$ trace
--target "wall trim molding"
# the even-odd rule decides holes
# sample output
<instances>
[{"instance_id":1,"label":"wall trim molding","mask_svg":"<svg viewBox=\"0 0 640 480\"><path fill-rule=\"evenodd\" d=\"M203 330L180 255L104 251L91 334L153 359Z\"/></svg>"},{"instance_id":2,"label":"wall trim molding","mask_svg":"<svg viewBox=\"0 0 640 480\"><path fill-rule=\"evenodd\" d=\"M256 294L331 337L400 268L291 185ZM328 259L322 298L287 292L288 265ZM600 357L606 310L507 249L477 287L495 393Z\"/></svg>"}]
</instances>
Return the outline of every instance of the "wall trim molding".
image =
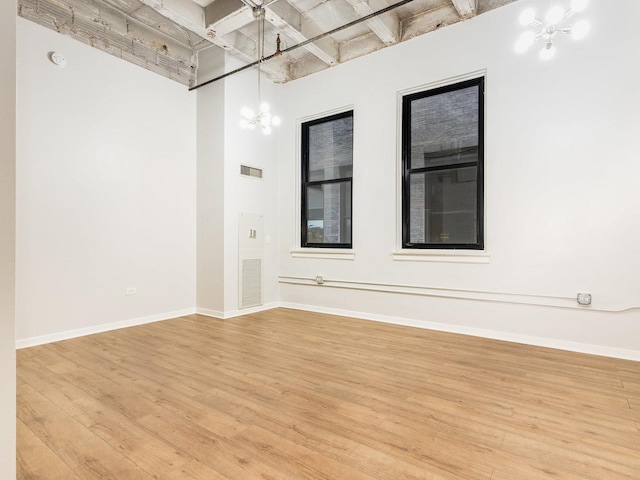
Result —
<instances>
[{"instance_id":1,"label":"wall trim molding","mask_svg":"<svg viewBox=\"0 0 640 480\"><path fill-rule=\"evenodd\" d=\"M473 252L473 251L438 250L418 249L411 250L407 249L402 249L397 251L392 252L392 257L394 261L413 261L432 262L455 263L480 264L489 264L491 256L488 252L484 251Z\"/></svg>"},{"instance_id":2,"label":"wall trim molding","mask_svg":"<svg viewBox=\"0 0 640 480\"><path fill-rule=\"evenodd\" d=\"M319 288L331 288L348 289L387 293L467 300L559 308L586 311L613 313L620 313L640 309L638 306L628 306L620 308L616 308L593 305L585 306L578 305L575 296L560 296L527 294L493 291L486 291L466 289L435 287L419 285L411 285L330 279L325 277L323 284L318 285L315 278L298 276L278 276L279 283L303 286L311 286Z\"/></svg>"},{"instance_id":3,"label":"wall trim molding","mask_svg":"<svg viewBox=\"0 0 640 480\"><path fill-rule=\"evenodd\" d=\"M373 314L362 312L310 305L285 302L281 302L280 307L285 308L334 315L384 323L465 335L555 349L635 361L640 361L640 350L634 350L574 342L542 337L531 336L493 330L475 328L427 321Z\"/></svg>"},{"instance_id":4,"label":"wall trim molding","mask_svg":"<svg viewBox=\"0 0 640 480\"><path fill-rule=\"evenodd\" d=\"M108 323L50 334L16 340L16 349L20 349L85 336L125 328L172 319L196 313L195 307L186 309L158 314L109 323Z\"/></svg>"},{"instance_id":5,"label":"wall trim molding","mask_svg":"<svg viewBox=\"0 0 640 480\"><path fill-rule=\"evenodd\" d=\"M222 319L224 320L249 314L256 313L280 307L280 302L270 302L270 303L248 308L225 311L225 312L216 310L206 309L197 306L194 313L214 318Z\"/></svg>"},{"instance_id":6,"label":"wall trim molding","mask_svg":"<svg viewBox=\"0 0 640 480\"><path fill-rule=\"evenodd\" d=\"M290 250L292 258L316 258L325 259L348 260L355 260L355 252L351 249L342 249L304 248Z\"/></svg>"},{"instance_id":7,"label":"wall trim molding","mask_svg":"<svg viewBox=\"0 0 640 480\"><path fill-rule=\"evenodd\" d=\"M581 343L542 337L531 336L486 329L473 328L456 325L397 317L311 305L280 301L270 303L256 307L225 312L201 308L192 308L143 317L35 337L16 340L16 349L20 349L125 328L196 314L224 320L277 308L287 308L297 310L328 314L384 323L479 337L588 354L598 355L635 361L640 361L640 350L634 350Z\"/></svg>"}]
</instances>

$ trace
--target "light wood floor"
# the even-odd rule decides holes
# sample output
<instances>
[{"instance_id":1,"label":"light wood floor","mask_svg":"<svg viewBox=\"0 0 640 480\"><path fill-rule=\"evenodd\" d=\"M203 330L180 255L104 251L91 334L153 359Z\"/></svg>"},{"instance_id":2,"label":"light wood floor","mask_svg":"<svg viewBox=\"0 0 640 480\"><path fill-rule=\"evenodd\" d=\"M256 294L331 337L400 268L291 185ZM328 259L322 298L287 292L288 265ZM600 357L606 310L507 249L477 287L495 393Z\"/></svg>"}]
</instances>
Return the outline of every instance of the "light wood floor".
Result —
<instances>
[{"instance_id":1,"label":"light wood floor","mask_svg":"<svg viewBox=\"0 0 640 480\"><path fill-rule=\"evenodd\" d=\"M18 351L18 479L117 479L290 480L305 479L344 480L467 479L471 480L586 479L640 479L640 363L570 353L522 345L284 309L279 309L225 321L195 315Z\"/></svg>"}]
</instances>

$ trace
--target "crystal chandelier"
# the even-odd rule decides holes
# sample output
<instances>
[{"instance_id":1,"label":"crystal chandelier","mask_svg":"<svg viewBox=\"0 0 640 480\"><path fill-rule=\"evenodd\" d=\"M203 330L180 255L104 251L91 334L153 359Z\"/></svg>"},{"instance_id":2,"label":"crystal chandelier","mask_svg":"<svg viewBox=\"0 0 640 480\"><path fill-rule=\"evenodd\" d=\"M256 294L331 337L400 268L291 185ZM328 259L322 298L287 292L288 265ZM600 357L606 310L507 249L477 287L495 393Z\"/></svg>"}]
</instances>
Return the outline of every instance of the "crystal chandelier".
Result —
<instances>
[{"instance_id":1,"label":"crystal chandelier","mask_svg":"<svg viewBox=\"0 0 640 480\"><path fill-rule=\"evenodd\" d=\"M257 65L258 69L258 97L259 111L257 114L251 109L247 107L242 108L241 112L242 118L240 122L241 128L253 130L257 126L261 128L263 133L267 135L271 133L273 126L277 126L281 123L279 117L272 115L268 104L261 101L261 64L264 60L264 33L265 11L263 6L258 6L253 8L253 13L258 22L258 32L257 45L258 61Z\"/></svg>"},{"instance_id":2,"label":"crystal chandelier","mask_svg":"<svg viewBox=\"0 0 640 480\"><path fill-rule=\"evenodd\" d=\"M515 50L519 53L524 53L539 39L543 39L544 45L540 53L540 58L544 60L548 60L554 57L556 52L553 40L558 32L571 36L575 39L580 39L585 37L589 30L590 24L585 20L580 20L572 24L567 23L570 18L575 13L583 11L587 7L588 0L572 0L569 9L565 11L562 7L555 5L550 8L544 18L544 21L537 18L536 13L532 8L528 8L521 13L519 20L522 25L532 27L521 34L515 46Z\"/></svg>"}]
</instances>

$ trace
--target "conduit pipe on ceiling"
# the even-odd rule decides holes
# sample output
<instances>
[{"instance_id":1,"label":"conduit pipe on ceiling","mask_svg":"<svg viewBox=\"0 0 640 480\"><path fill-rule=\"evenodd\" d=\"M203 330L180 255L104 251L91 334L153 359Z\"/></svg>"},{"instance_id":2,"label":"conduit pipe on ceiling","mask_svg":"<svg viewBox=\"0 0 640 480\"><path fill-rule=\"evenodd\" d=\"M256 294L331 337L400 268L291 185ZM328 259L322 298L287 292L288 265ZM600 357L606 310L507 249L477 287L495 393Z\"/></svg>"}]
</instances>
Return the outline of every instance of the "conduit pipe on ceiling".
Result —
<instances>
[{"instance_id":1,"label":"conduit pipe on ceiling","mask_svg":"<svg viewBox=\"0 0 640 480\"><path fill-rule=\"evenodd\" d=\"M413 1L414 0L402 0L398 2L382 9L343 25L287 48L263 58L221 75L197 85L190 87L188 91L192 91L238 73L279 56L280 54L289 52L306 45L317 41L327 36L348 28L390 11Z\"/></svg>"}]
</instances>

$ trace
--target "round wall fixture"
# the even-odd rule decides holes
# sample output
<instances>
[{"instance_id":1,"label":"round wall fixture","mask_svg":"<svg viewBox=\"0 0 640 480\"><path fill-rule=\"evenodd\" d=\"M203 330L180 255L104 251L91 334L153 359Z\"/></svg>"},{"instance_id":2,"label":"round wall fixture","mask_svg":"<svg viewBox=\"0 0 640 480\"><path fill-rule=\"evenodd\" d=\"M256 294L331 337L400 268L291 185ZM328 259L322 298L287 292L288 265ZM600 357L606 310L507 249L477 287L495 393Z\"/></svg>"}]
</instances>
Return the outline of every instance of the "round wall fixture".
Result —
<instances>
[{"instance_id":1,"label":"round wall fixture","mask_svg":"<svg viewBox=\"0 0 640 480\"><path fill-rule=\"evenodd\" d=\"M66 59L63 54L56 52L51 52L49 55L51 62L60 67L64 67L66 63Z\"/></svg>"}]
</instances>

